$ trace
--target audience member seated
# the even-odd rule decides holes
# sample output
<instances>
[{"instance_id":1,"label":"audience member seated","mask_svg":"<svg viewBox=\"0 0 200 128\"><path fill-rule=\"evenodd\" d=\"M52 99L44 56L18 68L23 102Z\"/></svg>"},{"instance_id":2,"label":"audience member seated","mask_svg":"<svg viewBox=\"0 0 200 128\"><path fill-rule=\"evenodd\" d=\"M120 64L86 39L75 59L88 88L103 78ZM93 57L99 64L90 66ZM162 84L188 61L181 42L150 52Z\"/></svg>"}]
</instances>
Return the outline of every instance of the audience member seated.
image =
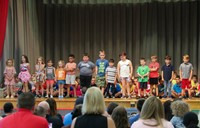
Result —
<instances>
[{"instance_id":1,"label":"audience member seated","mask_svg":"<svg viewBox=\"0 0 200 128\"><path fill-rule=\"evenodd\" d=\"M57 107L56 102L53 98L49 98L45 101L49 104L50 109L49 114L47 114L46 118L49 123L52 123L53 128L61 128L63 126L63 122L62 117L58 112L57 114Z\"/></svg>"},{"instance_id":2,"label":"audience member seated","mask_svg":"<svg viewBox=\"0 0 200 128\"><path fill-rule=\"evenodd\" d=\"M91 87L97 87L96 82L96 81L95 77L92 77L91 82L90 88Z\"/></svg>"},{"instance_id":3,"label":"audience member seated","mask_svg":"<svg viewBox=\"0 0 200 128\"><path fill-rule=\"evenodd\" d=\"M2 118L6 118L4 117L11 115L13 112L13 108L14 108L12 103L10 102L6 102L8 103L5 103L3 107L4 113L4 115L2 115Z\"/></svg>"},{"instance_id":4,"label":"audience member seated","mask_svg":"<svg viewBox=\"0 0 200 128\"><path fill-rule=\"evenodd\" d=\"M37 106L34 111L34 115L40 116L41 117L46 118L46 112L44 108L40 106Z\"/></svg>"},{"instance_id":5,"label":"audience member seated","mask_svg":"<svg viewBox=\"0 0 200 128\"><path fill-rule=\"evenodd\" d=\"M75 107L72 113L72 117L71 120L73 120L73 119L82 115L82 104L80 104L76 106ZM70 128L71 126L71 124L67 126L63 126L62 128Z\"/></svg>"},{"instance_id":6,"label":"audience member seated","mask_svg":"<svg viewBox=\"0 0 200 128\"><path fill-rule=\"evenodd\" d=\"M118 106L118 104L114 102L113 102L109 103L109 104L107 108L107 113L110 115L112 115L113 110Z\"/></svg>"},{"instance_id":7,"label":"audience member seated","mask_svg":"<svg viewBox=\"0 0 200 128\"><path fill-rule=\"evenodd\" d=\"M126 109L123 107L119 106L117 107L113 110L112 117L113 120L115 124L116 128L130 128L128 121L128 118Z\"/></svg>"},{"instance_id":8,"label":"audience member seated","mask_svg":"<svg viewBox=\"0 0 200 128\"><path fill-rule=\"evenodd\" d=\"M174 115L173 117L170 121L173 125L175 128L183 128L185 127L183 123L183 117L185 113L189 112L189 105L185 102L181 100L177 100L175 101L171 104L172 114Z\"/></svg>"},{"instance_id":9,"label":"audience member seated","mask_svg":"<svg viewBox=\"0 0 200 128\"><path fill-rule=\"evenodd\" d=\"M142 107L145 101L145 99L142 99L142 98L137 101L137 106L138 114L135 115L130 117L129 120L129 122L130 126L140 118L140 115Z\"/></svg>"},{"instance_id":10,"label":"audience member seated","mask_svg":"<svg viewBox=\"0 0 200 128\"><path fill-rule=\"evenodd\" d=\"M165 116L165 118L168 122L169 121L172 119L173 115L172 114L171 105L172 101L170 100L168 100L163 103L163 104Z\"/></svg>"},{"instance_id":11,"label":"audience member seated","mask_svg":"<svg viewBox=\"0 0 200 128\"><path fill-rule=\"evenodd\" d=\"M199 128L198 125L199 122L198 117L196 114L197 113L192 112L188 112L184 115L183 120L183 124L184 124L186 128Z\"/></svg>"},{"instance_id":12,"label":"audience member seated","mask_svg":"<svg viewBox=\"0 0 200 128\"><path fill-rule=\"evenodd\" d=\"M32 110L34 110L35 100L33 93L27 92L25 93L20 94L17 101L18 107L19 108L17 112L12 114L12 115L7 116L7 117L0 121L0 128L48 128L48 123L44 118L37 116L33 115Z\"/></svg>"},{"instance_id":13,"label":"audience member seated","mask_svg":"<svg viewBox=\"0 0 200 128\"><path fill-rule=\"evenodd\" d=\"M164 119L164 109L161 102L157 97L153 96L150 97L145 101L141 111L140 118L140 119L132 124L131 128L156 128L154 127L161 128L174 128L172 124Z\"/></svg>"},{"instance_id":14,"label":"audience member seated","mask_svg":"<svg viewBox=\"0 0 200 128\"><path fill-rule=\"evenodd\" d=\"M82 96L76 99L75 104L75 106L79 104L83 104L84 98L84 96L87 90L87 87L83 87L81 91L82 91Z\"/></svg>"},{"instance_id":15,"label":"audience member seated","mask_svg":"<svg viewBox=\"0 0 200 128\"><path fill-rule=\"evenodd\" d=\"M99 88L95 87L92 87L88 89L84 97L84 99L82 111L83 116L78 117L73 120L71 128L115 128L115 125L112 119L108 116L106 117L104 113L105 113L105 104L103 95Z\"/></svg>"}]
</instances>

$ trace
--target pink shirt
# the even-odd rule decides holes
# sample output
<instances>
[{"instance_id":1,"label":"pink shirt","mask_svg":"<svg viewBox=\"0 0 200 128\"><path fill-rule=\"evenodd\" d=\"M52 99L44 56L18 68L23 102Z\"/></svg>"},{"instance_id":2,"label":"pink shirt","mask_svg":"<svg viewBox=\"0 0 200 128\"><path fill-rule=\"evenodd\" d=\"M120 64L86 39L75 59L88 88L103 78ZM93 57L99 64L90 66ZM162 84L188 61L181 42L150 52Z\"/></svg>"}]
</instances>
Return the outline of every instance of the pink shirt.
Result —
<instances>
[{"instance_id":1,"label":"pink shirt","mask_svg":"<svg viewBox=\"0 0 200 128\"><path fill-rule=\"evenodd\" d=\"M67 74L70 75L75 75L76 71L74 69L76 69L76 63L73 62L73 63L68 62L65 67L67 70L73 70L75 71L67 71Z\"/></svg>"},{"instance_id":2,"label":"pink shirt","mask_svg":"<svg viewBox=\"0 0 200 128\"><path fill-rule=\"evenodd\" d=\"M155 127L156 126L152 126L157 124L157 123L155 119L146 119L148 120L139 119L139 120L132 124L131 128L174 128L174 126L170 123L172 122L167 121L164 119L162 119L163 127L159 126ZM147 126L149 125L153 125L151 126ZM147 125L145 125L146 123Z\"/></svg>"},{"instance_id":3,"label":"pink shirt","mask_svg":"<svg viewBox=\"0 0 200 128\"><path fill-rule=\"evenodd\" d=\"M13 77L16 73L16 71L14 67L6 67L4 71L4 75L5 74L9 77Z\"/></svg>"},{"instance_id":4,"label":"pink shirt","mask_svg":"<svg viewBox=\"0 0 200 128\"><path fill-rule=\"evenodd\" d=\"M158 78L159 76L159 72L158 71L160 66L158 62L154 62L156 63L152 62L149 64L149 68L157 68L157 70L155 71L150 71L149 77L152 78Z\"/></svg>"}]
</instances>

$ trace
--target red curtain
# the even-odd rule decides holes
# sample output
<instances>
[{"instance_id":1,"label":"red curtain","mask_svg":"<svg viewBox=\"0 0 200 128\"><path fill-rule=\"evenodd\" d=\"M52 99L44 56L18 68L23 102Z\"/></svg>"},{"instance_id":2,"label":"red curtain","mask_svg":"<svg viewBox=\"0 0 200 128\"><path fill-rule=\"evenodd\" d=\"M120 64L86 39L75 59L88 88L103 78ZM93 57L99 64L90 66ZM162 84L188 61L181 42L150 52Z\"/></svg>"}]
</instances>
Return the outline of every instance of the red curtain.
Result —
<instances>
[{"instance_id":1,"label":"red curtain","mask_svg":"<svg viewBox=\"0 0 200 128\"><path fill-rule=\"evenodd\" d=\"M6 24L8 12L8 6L9 0L0 0L0 59L1 59L3 51L4 41L6 30Z\"/></svg>"}]
</instances>

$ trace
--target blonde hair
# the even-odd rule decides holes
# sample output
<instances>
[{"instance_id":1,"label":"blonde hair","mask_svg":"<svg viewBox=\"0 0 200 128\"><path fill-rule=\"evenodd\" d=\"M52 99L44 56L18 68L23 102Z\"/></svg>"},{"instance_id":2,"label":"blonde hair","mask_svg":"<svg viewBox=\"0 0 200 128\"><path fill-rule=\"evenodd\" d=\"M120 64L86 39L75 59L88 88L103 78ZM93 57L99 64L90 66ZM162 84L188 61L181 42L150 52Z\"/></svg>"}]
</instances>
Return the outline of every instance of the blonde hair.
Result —
<instances>
[{"instance_id":1,"label":"blonde hair","mask_svg":"<svg viewBox=\"0 0 200 128\"><path fill-rule=\"evenodd\" d=\"M84 95L84 100L82 110L82 114L103 114L105 111L105 104L104 99L102 93L99 88L95 87L93 87L89 88L86 92L85 97Z\"/></svg>"},{"instance_id":2,"label":"blonde hair","mask_svg":"<svg viewBox=\"0 0 200 128\"><path fill-rule=\"evenodd\" d=\"M140 118L146 120L146 119L150 119L152 118L156 120L157 122L157 124L153 125L148 124L144 123L144 125L155 127L156 126L163 126L162 119L164 119L164 109L162 104L161 101L154 96L149 97L146 101L145 101L141 111L141 115Z\"/></svg>"},{"instance_id":3,"label":"blonde hair","mask_svg":"<svg viewBox=\"0 0 200 128\"><path fill-rule=\"evenodd\" d=\"M183 57L183 59L185 59L189 60L189 55L185 54Z\"/></svg>"},{"instance_id":4,"label":"blonde hair","mask_svg":"<svg viewBox=\"0 0 200 128\"><path fill-rule=\"evenodd\" d=\"M42 64L44 64L44 58L40 56L40 57L37 58L37 63L35 64L38 64L38 60L41 59L42 60Z\"/></svg>"},{"instance_id":5,"label":"blonde hair","mask_svg":"<svg viewBox=\"0 0 200 128\"><path fill-rule=\"evenodd\" d=\"M183 117L186 112L189 112L189 106L186 102L179 100L175 101L171 104L172 113L174 116Z\"/></svg>"},{"instance_id":6,"label":"blonde hair","mask_svg":"<svg viewBox=\"0 0 200 128\"><path fill-rule=\"evenodd\" d=\"M63 60L59 60L58 63L57 68L59 68L59 63L61 62L63 66L61 67L64 68L65 64L64 66L64 61Z\"/></svg>"},{"instance_id":7,"label":"blonde hair","mask_svg":"<svg viewBox=\"0 0 200 128\"><path fill-rule=\"evenodd\" d=\"M8 65L8 61L12 61L12 66L14 66L14 59L7 59L6 64L7 67Z\"/></svg>"}]
</instances>

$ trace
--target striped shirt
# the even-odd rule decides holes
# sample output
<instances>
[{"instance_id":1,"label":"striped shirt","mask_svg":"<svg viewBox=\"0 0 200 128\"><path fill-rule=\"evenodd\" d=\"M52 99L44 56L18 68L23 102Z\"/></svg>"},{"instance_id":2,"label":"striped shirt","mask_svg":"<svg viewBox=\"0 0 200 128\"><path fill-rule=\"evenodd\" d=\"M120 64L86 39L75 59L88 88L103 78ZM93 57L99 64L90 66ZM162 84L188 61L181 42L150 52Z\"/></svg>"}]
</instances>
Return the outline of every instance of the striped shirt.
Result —
<instances>
[{"instance_id":1,"label":"striped shirt","mask_svg":"<svg viewBox=\"0 0 200 128\"><path fill-rule=\"evenodd\" d=\"M115 78L117 71L116 67L112 67L108 66L106 69L107 79L108 83L114 83L115 82Z\"/></svg>"}]
</instances>

